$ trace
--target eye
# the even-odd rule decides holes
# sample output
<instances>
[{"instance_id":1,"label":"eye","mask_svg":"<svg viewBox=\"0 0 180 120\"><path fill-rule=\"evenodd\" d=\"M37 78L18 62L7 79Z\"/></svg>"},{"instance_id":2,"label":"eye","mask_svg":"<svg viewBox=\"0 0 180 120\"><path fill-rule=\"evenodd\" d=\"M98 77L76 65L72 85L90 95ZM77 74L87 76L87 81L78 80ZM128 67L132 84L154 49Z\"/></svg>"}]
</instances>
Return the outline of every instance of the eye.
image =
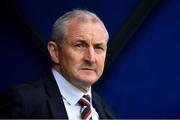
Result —
<instances>
[{"instance_id":1,"label":"eye","mask_svg":"<svg viewBox=\"0 0 180 120\"><path fill-rule=\"evenodd\" d=\"M98 45L94 47L96 48L95 49L99 51L100 50L105 51L105 47L101 46L102 45Z\"/></svg>"},{"instance_id":2,"label":"eye","mask_svg":"<svg viewBox=\"0 0 180 120\"><path fill-rule=\"evenodd\" d=\"M74 46L77 48L84 48L86 46L84 44L80 43L79 43Z\"/></svg>"},{"instance_id":3,"label":"eye","mask_svg":"<svg viewBox=\"0 0 180 120\"><path fill-rule=\"evenodd\" d=\"M102 47L97 47L97 49L104 50L104 48Z\"/></svg>"}]
</instances>

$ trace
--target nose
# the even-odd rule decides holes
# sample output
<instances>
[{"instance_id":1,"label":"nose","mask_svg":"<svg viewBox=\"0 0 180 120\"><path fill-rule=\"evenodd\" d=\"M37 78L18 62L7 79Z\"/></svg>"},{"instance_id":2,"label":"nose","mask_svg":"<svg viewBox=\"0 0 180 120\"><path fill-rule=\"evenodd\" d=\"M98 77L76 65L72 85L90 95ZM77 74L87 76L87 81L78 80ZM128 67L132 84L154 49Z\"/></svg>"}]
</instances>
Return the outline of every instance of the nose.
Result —
<instances>
[{"instance_id":1,"label":"nose","mask_svg":"<svg viewBox=\"0 0 180 120\"><path fill-rule=\"evenodd\" d=\"M95 62L96 58L96 57L95 53L96 55L94 48L93 47L89 47L85 53L85 60L91 62Z\"/></svg>"}]
</instances>

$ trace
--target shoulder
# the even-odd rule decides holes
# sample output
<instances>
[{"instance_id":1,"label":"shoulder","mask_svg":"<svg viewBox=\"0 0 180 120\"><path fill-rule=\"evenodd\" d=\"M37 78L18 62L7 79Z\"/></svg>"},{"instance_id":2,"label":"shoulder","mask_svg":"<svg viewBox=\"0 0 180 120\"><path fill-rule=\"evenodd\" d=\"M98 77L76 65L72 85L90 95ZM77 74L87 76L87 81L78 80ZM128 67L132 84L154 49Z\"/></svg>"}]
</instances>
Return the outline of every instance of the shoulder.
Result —
<instances>
[{"instance_id":1,"label":"shoulder","mask_svg":"<svg viewBox=\"0 0 180 120\"><path fill-rule=\"evenodd\" d=\"M25 83L18 85L12 86L0 92L0 105L1 105L10 101L10 102L16 100L14 101L19 101L19 100L23 101L23 100L27 102L30 101L32 103L34 102L32 102L35 98L36 100L36 101L40 99L47 94L45 94L46 92L45 88L46 84L46 81L54 81L49 79L53 79L52 78L50 74L45 74L47 75L43 76L36 80Z\"/></svg>"},{"instance_id":2,"label":"shoulder","mask_svg":"<svg viewBox=\"0 0 180 120\"><path fill-rule=\"evenodd\" d=\"M32 81L28 83L19 85L13 86L9 88L7 88L7 89L0 92L0 96L1 102L0 101L1 106L2 104L4 105L8 102L12 103L12 101L18 101L22 100L21 101L25 100L28 101L32 101L32 99L34 99L38 96L43 93L44 89L43 85L41 83L43 82L40 80L36 81Z\"/></svg>"},{"instance_id":3,"label":"shoulder","mask_svg":"<svg viewBox=\"0 0 180 120\"><path fill-rule=\"evenodd\" d=\"M1 92L0 93L0 118L19 118L33 117L32 115L35 115L34 111L38 112L36 113L41 113L41 110L45 109L47 105L48 94L46 94L46 89L45 85L46 81L52 81L47 77L43 77L36 81L32 81L28 83L14 86L5 90Z\"/></svg>"}]
</instances>

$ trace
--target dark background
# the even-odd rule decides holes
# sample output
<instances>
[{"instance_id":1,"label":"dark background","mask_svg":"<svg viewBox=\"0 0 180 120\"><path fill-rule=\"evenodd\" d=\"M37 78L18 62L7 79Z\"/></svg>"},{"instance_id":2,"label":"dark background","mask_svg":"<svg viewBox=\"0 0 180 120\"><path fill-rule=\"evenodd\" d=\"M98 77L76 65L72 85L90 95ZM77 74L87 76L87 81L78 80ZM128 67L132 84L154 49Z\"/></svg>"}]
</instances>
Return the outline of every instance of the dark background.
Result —
<instances>
[{"instance_id":1,"label":"dark background","mask_svg":"<svg viewBox=\"0 0 180 120\"><path fill-rule=\"evenodd\" d=\"M145 10L140 10L144 15L136 17L140 19L146 16L146 18L140 24L138 28L134 30L134 33L126 32L127 36L123 40L121 37L123 32L120 32L125 24L127 29L132 30L130 24L126 24L126 21L130 20L134 20L130 17L143 0L112 0L108 1L100 0L22 0L1 0L0 7L1 8L0 27L0 89L4 89L10 86L22 83L36 79L47 72L50 67L50 62L47 56L46 45L47 41L51 38L51 31L53 23L59 16L70 10L78 8L87 9L97 14L104 22L110 34L110 43L115 43L108 45L112 52L108 52L107 65L106 69L101 79L94 87L94 88L117 114L119 118L180 118L180 86L180 35L180 6L180 0L163 0L154 5L149 14L143 13ZM116 43L121 50L117 51L113 48ZM122 41L126 39L125 44L118 44L118 41ZM136 21L133 24L137 24L140 22Z\"/></svg>"}]
</instances>

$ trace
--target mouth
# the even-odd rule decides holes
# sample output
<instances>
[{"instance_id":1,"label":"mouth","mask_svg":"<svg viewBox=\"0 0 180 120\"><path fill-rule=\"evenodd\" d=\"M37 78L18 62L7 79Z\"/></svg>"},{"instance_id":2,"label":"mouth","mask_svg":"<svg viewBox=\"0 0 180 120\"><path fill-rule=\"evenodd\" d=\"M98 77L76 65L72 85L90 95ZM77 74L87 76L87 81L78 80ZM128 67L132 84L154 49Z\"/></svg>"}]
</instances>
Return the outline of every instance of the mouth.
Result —
<instances>
[{"instance_id":1,"label":"mouth","mask_svg":"<svg viewBox=\"0 0 180 120\"><path fill-rule=\"evenodd\" d=\"M81 68L81 70L94 71L96 70L93 68Z\"/></svg>"}]
</instances>

